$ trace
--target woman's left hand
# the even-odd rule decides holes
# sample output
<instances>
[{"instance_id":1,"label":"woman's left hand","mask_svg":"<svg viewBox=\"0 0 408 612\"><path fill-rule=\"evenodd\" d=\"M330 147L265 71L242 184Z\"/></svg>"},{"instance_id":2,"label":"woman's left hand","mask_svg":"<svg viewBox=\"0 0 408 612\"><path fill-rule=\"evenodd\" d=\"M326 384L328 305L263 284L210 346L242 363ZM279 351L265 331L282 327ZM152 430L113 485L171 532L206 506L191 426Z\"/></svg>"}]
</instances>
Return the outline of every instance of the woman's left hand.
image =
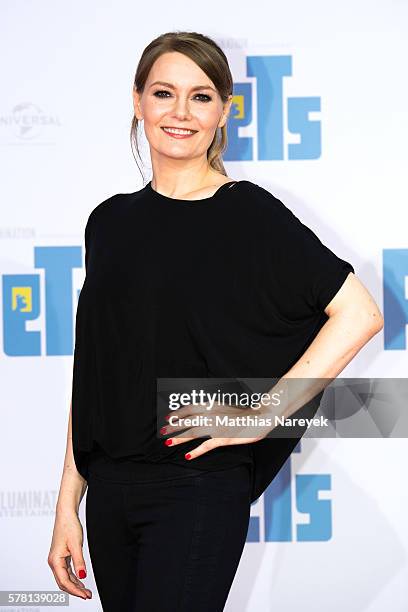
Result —
<instances>
[{"instance_id":1,"label":"woman's left hand","mask_svg":"<svg viewBox=\"0 0 408 612\"><path fill-rule=\"evenodd\" d=\"M219 446L254 443L264 438L274 428L270 423L264 424L265 419L271 421L271 415L267 416L261 409L247 408L239 408L229 405L225 405L215 402L209 411L208 408L209 404L205 403L199 404L189 404L174 411L165 418L170 421L159 432L164 435L172 434L183 430L183 433L166 439L164 443L173 446L198 438L206 436L211 436L185 456L189 459L193 459ZM216 417L227 417L229 424L220 424ZM252 419L259 420L259 424L253 424Z\"/></svg>"}]
</instances>

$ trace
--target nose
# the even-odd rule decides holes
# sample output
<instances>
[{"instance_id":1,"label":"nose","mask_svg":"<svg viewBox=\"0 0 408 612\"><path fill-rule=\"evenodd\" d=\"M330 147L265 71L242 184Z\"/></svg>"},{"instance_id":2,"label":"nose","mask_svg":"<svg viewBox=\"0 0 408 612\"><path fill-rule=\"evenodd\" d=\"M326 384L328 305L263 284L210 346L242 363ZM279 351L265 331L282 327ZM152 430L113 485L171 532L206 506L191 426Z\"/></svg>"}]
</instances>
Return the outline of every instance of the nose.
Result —
<instances>
[{"instance_id":1,"label":"nose","mask_svg":"<svg viewBox=\"0 0 408 612\"><path fill-rule=\"evenodd\" d=\"M183 120L190 119L191 115L188 99L181 96L180 97L176 97L174 107L174 116L178 119Z\"/></svg>"}]
</instances>

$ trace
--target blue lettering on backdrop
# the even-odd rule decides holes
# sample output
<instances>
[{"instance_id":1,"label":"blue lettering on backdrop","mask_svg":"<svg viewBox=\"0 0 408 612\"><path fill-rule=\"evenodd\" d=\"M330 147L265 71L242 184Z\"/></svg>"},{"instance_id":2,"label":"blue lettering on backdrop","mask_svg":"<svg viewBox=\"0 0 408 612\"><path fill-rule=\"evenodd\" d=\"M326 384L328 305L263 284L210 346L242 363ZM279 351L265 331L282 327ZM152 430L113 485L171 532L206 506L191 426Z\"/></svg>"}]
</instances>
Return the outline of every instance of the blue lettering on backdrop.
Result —
<instances>
[{"instance_id":1,"label":"blue lettering on backdrop","mask_svg":"<svg viewBox=\"0 0 408 612\"><path fill-rule=\"evenodd\" d=\"M72 269L82 267L82 247L53 247L34 247L34 268L43 268L45 284L45 302L44 306L46 355L72 355L74 339L73 318L73 298ZM26 321L37 319L40 315L40 274L34 274L24 275L20 274L8 274L3 276L3 345L5 354L12 356L41 356L41 331L26 330Z\"/></svg>"},{"instance_id":2,"label":"blue lettering on backdrop","mask_svg":"<svg viewBox=\"0 0 408 612\"><path fill-rule=\"evenodd\" d=\"M287 159L291 160L316 159L321 156L321 121L309 119L309 112L320 111L320 97L288 97L285 104L283 89L284 77L292 76L292 56L248 56L246 62L246 75L254 79L253 83L234 83L233 102L227 124L228 146L223 156L226 161L271 160L279 160ZM256 86L256 144L252 136L239 136L239 128L246 128L253 123L253 85ZM298 143L288 143L285 150L285 130L298 136L300 140Z\"/></svg>"},{"instance_id":3,"label":"blue lettering on backdrop","mask_svg":"<svg viewBox=\"0 0 408 612\"><path fill-rule=\"evenodd\" d=\"M408 272L408 249L383 249L383 284L384 306L383 310L384 316L384 350L406 350L407 346L406 335L406 327L408 323L408 301L406 295L405 283Z\"/></svg>"},{"instance_id":4,"label":"blue lettering on backdrop","mask_svg":"<svg viewBox=\"0 0 408 612\"><path fill-rule=\"evenodd\" d=\"M2 291L3 295L3 346L5 354L12 356L33 356L40 355L41 349L41 331L26 330L26 321L38 319L40 312L40 276L36 274L14 274L12 275L3 275Z\"/></svg>"},{"instance_id":5,"label":"blue lettering on backdrop","mask_svg":"<svg viewBox=\"0 0 408 612\"><path fill-rule=\"evenodd\" d=\"M246 541L251 542L260 542L262 537L264 542L286 542L293 541L293 528L296 528L295 541L328 541L332 536L332 501L328 499L318 499L319 491L324 490L331 490L331 476L327 474L316 474L296 475L294 481L294 492L297 511L309 516L308 522L294 525L293 514L293 505L291 480L291 455L261 497L251 505L255 507L263 502L263 532L261 536L261 520L259 516L251 516ZM300 440L292 453L300 452L301 442Z\"/></svg>"}]
</instances>

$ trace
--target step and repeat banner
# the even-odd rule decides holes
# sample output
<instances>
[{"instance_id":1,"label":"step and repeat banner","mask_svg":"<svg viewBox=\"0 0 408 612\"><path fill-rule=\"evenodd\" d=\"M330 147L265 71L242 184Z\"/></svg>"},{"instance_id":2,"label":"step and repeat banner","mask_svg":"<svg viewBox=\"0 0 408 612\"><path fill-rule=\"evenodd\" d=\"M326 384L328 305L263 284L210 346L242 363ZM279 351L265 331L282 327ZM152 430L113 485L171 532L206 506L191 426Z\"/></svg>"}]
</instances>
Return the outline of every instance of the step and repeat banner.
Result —
<instances>
[{"instance_id":1,"label":"step and repeat banner","mask_svg":"<svg viewBox=\"0 0 408 612\"><path fill-rule=\"evenodd\" d=\"M345 378L405 378L408 373L407 338L408 308L408 245L407 188L408 92L405 65L408 50L406 1L328 3L321 0L224 5L211 0L204 5L158 1L148 7L132 2L3 1L0 6L1 92L0 104L1 206L0 228L1 358L0 496L1 591L45 591L58 589L47 561L64 458L72 378L76 304L84 278L84 227L90 211L112 194L138 191L152 175L146 144L142 142L144 181L131 154L129 135L133 111L131 92L137 63L143 48L159 34L173 30L197 31L212 37L226 52L234 79L234 101L228 125L228 148L223 158L229 177L257 182L283 201L337 255L353 264L356 274L372 294L385 317L384 327L340 374ZM288 611L329 612L402 612L408 609L406 438L375 437L366 439L303 439L264 494L252 505L248 538L226 607L227 612ZM84 530L84 552L93 599L85 602L70 596L69 609L101 612ZM41 610L41 605L15 602L6 606L2 599L0 610ZM79 516L85 528L85 498ZM378 397L378 410L391 408Z\"/></svg>"}]
</instances>

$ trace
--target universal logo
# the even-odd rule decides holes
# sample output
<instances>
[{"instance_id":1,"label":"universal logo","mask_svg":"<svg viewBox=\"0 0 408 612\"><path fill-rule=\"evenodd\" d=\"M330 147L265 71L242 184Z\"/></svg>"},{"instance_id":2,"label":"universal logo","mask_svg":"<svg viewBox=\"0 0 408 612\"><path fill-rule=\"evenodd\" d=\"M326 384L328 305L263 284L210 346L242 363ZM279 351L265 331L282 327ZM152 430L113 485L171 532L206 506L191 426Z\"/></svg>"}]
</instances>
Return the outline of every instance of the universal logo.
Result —
<instances>
[{"instance_id":1,"label":"universal logo","mask_svg":"<svg viewBox=\"0 0 408 612\"><path fill-rule=\"evenodd\" d=\"M0 136L3 144L55 144L55 130L61 127L61 123L59 117L48 112L35 103L29 102L21 102L14 105L9 112L0 114Z\"/></svg>"}]
</instances>

